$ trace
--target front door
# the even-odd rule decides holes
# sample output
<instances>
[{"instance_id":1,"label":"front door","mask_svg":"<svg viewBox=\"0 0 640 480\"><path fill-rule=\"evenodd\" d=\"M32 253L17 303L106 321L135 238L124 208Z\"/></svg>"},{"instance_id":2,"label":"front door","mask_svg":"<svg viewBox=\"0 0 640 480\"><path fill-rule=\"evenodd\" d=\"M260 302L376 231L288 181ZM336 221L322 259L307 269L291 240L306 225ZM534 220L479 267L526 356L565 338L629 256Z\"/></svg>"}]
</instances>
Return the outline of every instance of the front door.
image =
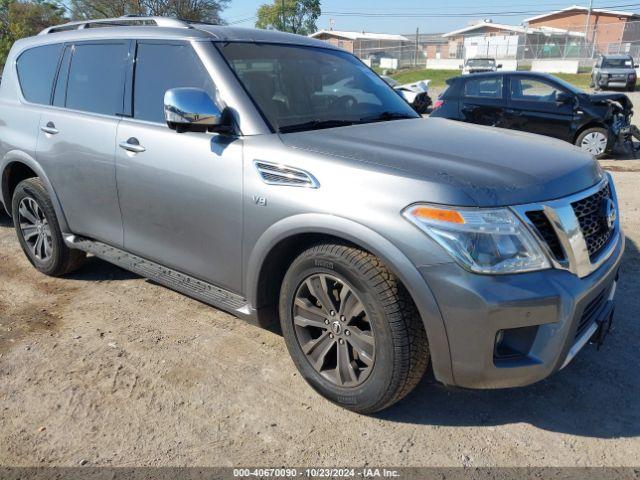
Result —
<instances>
[{"instance_id":1,"label":"front door","mask_svg":"<svg viewBox=\"0 0 640 480\"><path fill-rule=\"evenodd\" d=\"M180 87L196 87L206 90L215 99L215 88L210 77L190 44L178 42L138 41L133 81L133 118L123 118L117 130L117 181L124 228L124 245L127 250L148 259L195 277L234 291L241 291L242 179L242 140L208 133L177 133L167 127L164 118L164 94L168 89Z\"/></svg>"},{"instance_id":2,"label":"front door","mask_svg":"<svg viewBox=\"0 0 640 480\"><path fill-rule=\"evenodd\" d=\"M99 240L115 246L121 246L123 238L122 223L118 201L115 174L115 142L117 126L123 110L124 88L127 68L129 61L129 41L104 41L66 44L55 88L53 102L54 106L44 109L41 116L37 150L38 161L45 167L61 203L70 228L73 233Z\"/></svg>"},{"instance_id":3,"label":"front door","mask_svg":"<svg viewBox=\"0 0 640 480\"><path fill-rule=\"evenodd\" d=\"M508 116L509 128L559 138L573 143L572 132L572 124L574 117L574 102L557 102L557 93L570 93L551 80L535 77L512 75L510 81L510 92L509 107L507 111Z\"/></svg>"}]
</instances>

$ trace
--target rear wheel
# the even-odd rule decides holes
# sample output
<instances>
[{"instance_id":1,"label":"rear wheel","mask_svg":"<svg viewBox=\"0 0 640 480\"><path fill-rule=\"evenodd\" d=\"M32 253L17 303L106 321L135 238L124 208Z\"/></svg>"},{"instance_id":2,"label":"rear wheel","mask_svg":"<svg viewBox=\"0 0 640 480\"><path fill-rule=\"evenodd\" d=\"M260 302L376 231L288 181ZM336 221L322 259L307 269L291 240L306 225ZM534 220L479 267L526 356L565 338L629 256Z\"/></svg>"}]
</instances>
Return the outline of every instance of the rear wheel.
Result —
<instances>
[{"instance_id":1,"label":"rear wheel","mask_svg":"<svg viewBox=\"0 0 640 480\"><path fill-rule=\"evenodd\" d=\"M16 188L12 200L12 215L17 235L21 246L28 259L38 271L51 276L58 276L66 274L80 267L87 255L83 252L68 248L64 242L52 202L44 185L39 178L31 178L21 182Z\"/></svg>"},{"instance_id":2,"label":"rear wheel","mask_svg":"<svg viewBox=\"0 0 640 480\"><path fill-rule=\"evenodd\" d=\"M363 413L371 413L385 408L400 400L416 386L428 366L429 356L426 334L422 322L410 297L398 279L373 255L352 247L336 244L320 244L304 252L292 263L283 281L280 304L280 316L284 337L289 351L299 371L315 390L333 402L351 410Z\"/></svg>"},{"instance_id":3,"label":"rear wheel","mask_svg":"<svg viewBox=\"0 0 640 480\"><path fill-rule=\"evenodd\" d=\"M604 158L606 156L608 143L608 132L606 129L598 127L593 127L587 129L580 134L576 140L576 145L591 154L598 159Z\"/></svg>"}]
</instances>

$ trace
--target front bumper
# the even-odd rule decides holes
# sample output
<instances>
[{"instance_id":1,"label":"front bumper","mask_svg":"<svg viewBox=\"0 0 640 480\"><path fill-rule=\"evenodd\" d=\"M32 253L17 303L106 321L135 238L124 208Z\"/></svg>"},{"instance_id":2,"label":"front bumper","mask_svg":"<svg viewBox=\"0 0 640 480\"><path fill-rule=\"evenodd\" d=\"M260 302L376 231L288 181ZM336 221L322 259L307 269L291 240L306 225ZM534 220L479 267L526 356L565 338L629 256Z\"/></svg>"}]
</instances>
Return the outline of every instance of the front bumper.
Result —
<instances>
[{"instance_id":1,"label":"front bumper","mask_svg":"<svg viewBox=\"0 0 640 480\"><path fill-rule=\"evenodd\" d=\"M599 87L604 88L628 88L636 84L636 79L623 78L619 78L611 79L613 78L602 77L597 82Z\"/></svg>"},{"instance_id":2,"label":"front bumper","mask_svg":"<svg viewBox=\"0 0 640 480\"><path fill-rule=\"evenodd\" d=\"M453 263L420 268L421 274L434 293L442 314L448 339L454 383L458 386L470 388L498 388L523 386L542 380L567 364L588 341L585 336L599 316L608 315L612 306L614 288L624 248L624 237L621 233L611 256L594 272L582 279L568 271L553 269L537 272L498 276L479 275L468 272ZM495 348L498 332L512 330L513 328L529 337L524 343L527 349L519 355L499 356ZM580 326L581 318L591 315L586 325ZM599 311L592 312L594 303Z\"/></svg>"}]
</instances>

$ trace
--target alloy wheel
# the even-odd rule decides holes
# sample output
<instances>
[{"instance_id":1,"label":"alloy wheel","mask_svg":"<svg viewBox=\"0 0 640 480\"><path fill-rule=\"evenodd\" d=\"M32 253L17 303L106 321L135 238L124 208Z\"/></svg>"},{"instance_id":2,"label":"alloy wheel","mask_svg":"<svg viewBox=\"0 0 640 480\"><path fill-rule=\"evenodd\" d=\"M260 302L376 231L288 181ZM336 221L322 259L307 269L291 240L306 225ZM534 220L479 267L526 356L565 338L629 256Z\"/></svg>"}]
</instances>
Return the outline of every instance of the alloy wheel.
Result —
<instances>
[{"instance_id":1,"label":"alloy wheel","mask_svg":"<svg viewBox=\"0 0 640 480\"><path fill-rule=\"evenodd\" d=\"M351 286L334 276L325 274L315 274L306 278L297 289L292 309L294 328L300 347L313 368L327 380L338 386L348 388L359 386L367 379L373 367L375 358L375 338L372 324L364 306Z\"/></svg>"},{"instance_id":2,"label":"alloy wheel","mask_svg":"<svg viewBox=\"0 0 640 480\"><path fill-rule=\"evenodd\" d=\"M587 151L593 155L598 155L602 154L605 150L607 145L607 138L603 133L599 132L591 132L582 139L581 146L582 149Z\"/></svg>"},{"instance_id":3,"label":"alloy wheel","mask_svg":"<svg viewBox=\"0 0 640 480\"><path fill-rule=\"evenodd\" d=\"M45 262L49 260L53 252L53 242L50 227L47 218L35 199L27 197L20 201L18 212L19 216L18 220L22 236L28 248L34 257L39 260Z\"/></svg>"}]
</instances>

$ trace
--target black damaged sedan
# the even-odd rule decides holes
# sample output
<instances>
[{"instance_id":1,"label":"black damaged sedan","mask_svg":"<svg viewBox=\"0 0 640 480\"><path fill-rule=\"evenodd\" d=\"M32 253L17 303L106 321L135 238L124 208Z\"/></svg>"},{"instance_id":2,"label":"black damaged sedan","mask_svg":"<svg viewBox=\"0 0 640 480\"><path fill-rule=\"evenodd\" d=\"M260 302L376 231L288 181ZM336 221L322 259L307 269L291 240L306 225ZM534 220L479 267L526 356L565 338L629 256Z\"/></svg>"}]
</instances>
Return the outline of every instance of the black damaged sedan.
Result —
<instances>
[{"instance_id":1,"label":"black damaged sedan","mask_svg":"<svg viewBox=\"0 0 640 480\"><path fill-rule=\"evenodd\" d=\"M557 138L570 142L593 154L597 159L606 156L618 141L624 141L631 135L632 129L630 122L633 105L626 95L621 93L603 94L589 94L558 78L547 74L514 71L476 74L472 76L457 77L447 80L448 87L435 102L432 116L529 132Z\"/></svg>"}]
</instances>

